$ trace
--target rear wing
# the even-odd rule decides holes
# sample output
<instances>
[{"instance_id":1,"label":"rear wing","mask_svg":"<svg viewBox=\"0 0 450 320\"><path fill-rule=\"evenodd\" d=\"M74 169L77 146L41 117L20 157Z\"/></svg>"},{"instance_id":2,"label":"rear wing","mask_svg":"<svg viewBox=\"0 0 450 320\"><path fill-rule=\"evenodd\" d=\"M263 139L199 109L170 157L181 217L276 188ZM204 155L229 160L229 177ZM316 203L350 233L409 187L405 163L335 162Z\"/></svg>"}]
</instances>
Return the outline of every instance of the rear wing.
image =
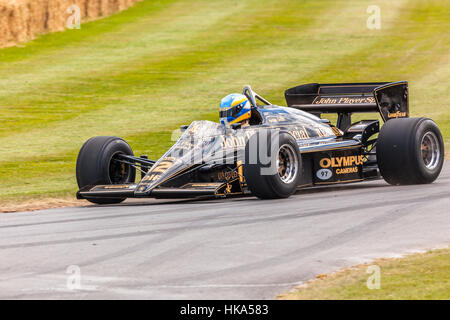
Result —
<instances>
[{"instance_id":1,"label":"rear wing","mask_svg":"<svg viewBox=\"0 0 450 320\"><path fill-rule=\"evenodd\" d=\"M322 84L314 83L297 86L289 89L285 91L285 96L288 106L309 112L319 116L323 113L337 113L339 116L337 126L344 131L351 123L351 114L363 112L379 112L384 121L394 118L400 118L409 117L408 85L407 81L400 81L398 82L356 83L328 84Z\"/></svg>"}]
</instances>

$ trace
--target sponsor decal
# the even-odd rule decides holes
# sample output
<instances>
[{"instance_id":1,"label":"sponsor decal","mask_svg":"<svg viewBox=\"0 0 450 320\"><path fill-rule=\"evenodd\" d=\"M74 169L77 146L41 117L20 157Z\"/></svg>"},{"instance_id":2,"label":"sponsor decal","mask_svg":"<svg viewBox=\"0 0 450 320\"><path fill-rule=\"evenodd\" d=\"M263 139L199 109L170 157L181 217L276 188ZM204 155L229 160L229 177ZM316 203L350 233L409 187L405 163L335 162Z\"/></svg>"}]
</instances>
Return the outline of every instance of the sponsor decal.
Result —
<instances>
[{"instance_id":1,"label":"sponsor decal","mask_svg":"<svg viewBox=\"0 0 450 320\"><path fill-rule=\"evenodd\" d=\"M221 141L221 145L223 149L228 149L245 148L246 142L257 130L245 130L245 133L236 135L224 135L220 136ZM306 140L311 138L306 128L303 126L302 128L298 128L287 131L297 140ZM329 132L321 128L317 128L316 131L319 137L329 136L330 134ZM275 130L280 130L280 128L272 128Z\"/></svg>"},{"instance_id":2,"label":"sponsor decal","mask_svg":"<svg viewBox=\"0 0 450 320\"><path fill-rule=\"evenodd\" d=\"M325 137L330 135L330 133L326 130L325 130L322 128L316 128L315 130L319 138L320 137Z\"/></svg>"},{"instance_id":3,"label":"sponsor decal","mask_svg":"<svg viewBox=\"0 0 450 320\"><path fill-rule=\"evenodd\" d=\"M106 189L133 189L137 186L133 185L107 185L102 188Z\"/></svg>"},{"instance_id":4,"label":"sponsor decal","mask_svg":"<svg viewBox=\"0 0 450 320\"><path fill-rule=\"evenodd\" d=\"M345 174L356 173L360 170L359 169L358 167L350 167L348 168L342 168L342 169L340 168L336 169L336 174Z\"/></svg>"},{"instance_id":5,"label":"sponsor decal","mask_svg":"<svg viewBox=\"0 0 450 320\"><path fill-rule=\"evenodd\" d=\"M405 117L407 116L406 112L402 112L398 111L394 113L388 113L388 118L400 118Z\"/></svg>"},{"instance_id":6,"label":"sponsor decal","mask_svg":"<svg viewBox=\"0 0 450 320\"><path fill-rule=\"evenodd\" d=\"M220 171L218 174L218 179L221 180L226 180L235 179L239 177L239 175L237 171Z\"/></svg>"},{"instance_id":7,"label":"sponsor decal","mask_svg":"<svg viewBox=\"0 0 450 320\"><path fill-rule=\"evenodd\" d=\"M189 183L185 185L184 184L183 188L198 187L206 187L213 188L217 187L221 185L221 183Z\"/></svg>"},{"instance_id":8,"label":"sponsor decal","mask_svg":"<svg viewBox=\"0 0 450 320\"><path fill-rule=\"evenodd\" d=\"M302 129L297 129L289 131L290 134L297 140L301 140L310 139L310 136L304 126Z\"/></svg>"},{"instance_id":9,"label":"sponsor decal","mask_svg":"<svg viewBox=\"0 0 450 320\"><path fill-rule=\"evenodd\" d=\"M335 127L331 127L332 130L334 134L338 137L343 136L343 133L339 128Z\"/></svg>"},{"instance_id":10,"label":"sponsor decal","mask_svg":"<svg viewBox=\"0 0 450 320\"><path fill-rule=\"evenodd\" d=\"M313 102L313 104L363 104L368 103L366 104L371 104L375 103L375 98L373 97L317 97Z\"/></svg>"},{"instance_id":11,"label":"sponsor decal","mask_svg":"<svg viewBox=\"0 0 450 320\"><path fill-rule=\"evenodd\" d=\"M239 180L241 183L244 182L244 177L243 170L242 161L238 160L240 161L237 161L237 167L238 165L237 169L238 169Z\"/></svg>"},{"instance_id":12,"label":"sponsor decal","mask_svg":"<svg viewBox=\"0 0 450 320\"><path fill-rule=\"evenodd\" d=\"M330 168L330 167L334 168L349 167L362 165L364 161L364 157L361 155L357 155L359 156L348 156L340 157L322 158L319 163L320 167L325 168Z\"/></svg>"},{"instance_id":13,"label":"sponsor decal","mask_svg":"<svg viewBox=\"0 0 450 320\"><path fill-rule=\"evenodd\" d=\"M359 181L362 177L362 166L366 160L364 156L359 154L359 150L355 148L354 150L338 150L333 152L321 153L314 156L314 175L315 183L322 184L326 184L337 183L347 181Z\"/></svg>"},{"instance_id":14,"label":"sponsor decal","mask_svg":"<svg viewBox=\"0 0 450 320\"><path fill-rule=\"evenodd\" d=\"M242 135L238 136L221 136L222 142L222 147L223 149L234 148L244 148L246 143L246 138L249 138L250 133L246 132L246 137Z\"/></svg>"}]
</instances>

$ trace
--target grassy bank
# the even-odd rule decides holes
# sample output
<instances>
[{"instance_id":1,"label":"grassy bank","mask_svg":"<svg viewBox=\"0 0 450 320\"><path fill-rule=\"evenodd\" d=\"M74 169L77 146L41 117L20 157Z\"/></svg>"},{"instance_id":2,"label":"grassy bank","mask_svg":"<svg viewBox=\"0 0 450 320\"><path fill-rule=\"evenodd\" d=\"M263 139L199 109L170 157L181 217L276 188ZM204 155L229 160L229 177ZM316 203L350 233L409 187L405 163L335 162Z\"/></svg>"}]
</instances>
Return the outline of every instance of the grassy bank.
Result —
<instances>
[{"instance_id":1,"label":"grassy bank","mask_svg":"<svg viewBox=\"0 0 450 320\"><path fill-rule=\"evenodd\" d=\"M448 146L450 141L450 109L447 105L450 79L448 20L449 4L441 1L378 1L382 15L382 30L368 30L366 9L372 2L365 0L341 1L254 0L230 2L225 0L143 1L118 15L82 25L81 29L45 35L20 47L0 49L0 203L37 197L67 197L76 191L74 170L77 153L85 139L95 135L117 135L127 139L137 154L144 153L157 158L170 144L171 130L197 119L218 120L218 102L228 93L241 91L243 84L251 84L254 89L274 103L283 104L283 89L302 83L315 82L391 81L406 79L410 81L411 109L413 116L426 116L436 119L444 134Z\"/></svg>"},{"instance_id":2,"label":"grassy bank","mask_svg":"<svg viewBox=\"0 0 450 320\"><path fill-rule=\"evenodd\" d=\"M446 300L450 299L450 276L447 269L450 264L450 249L433 250L423 254L415 254L399 259L379 259L370 264L380 266L380 289L368 289L367 284L368 277L372 275L366 272L369 265L362 265L332 274L323 276L310 282L301 288L294 289L289 293L279 296L280 299L396 299L441 299Z\"/></svg>"}]
</instances>

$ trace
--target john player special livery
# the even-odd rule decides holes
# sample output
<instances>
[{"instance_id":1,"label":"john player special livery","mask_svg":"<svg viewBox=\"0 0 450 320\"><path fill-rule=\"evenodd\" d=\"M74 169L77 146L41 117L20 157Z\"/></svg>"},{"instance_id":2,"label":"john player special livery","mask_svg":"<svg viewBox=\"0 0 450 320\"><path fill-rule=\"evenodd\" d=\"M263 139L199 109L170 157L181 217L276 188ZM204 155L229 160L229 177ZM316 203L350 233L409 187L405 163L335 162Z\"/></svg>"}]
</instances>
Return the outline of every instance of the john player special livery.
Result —
<instances>
[{"instance_id":1,"label":"john player special livery","mask_svg":"<svg viewBox=\"0 0 450 320\"><path fill-rule=\"evenodd\" d=\"M195 121L188 126L181 126L182 134L172 147L157 161L149 159L145 156L135 157L131 148L122 138L101 136L91 138L82 146L77 159L76 175L79 189L76 197L100 204L118 203L127 198L149 197L166 198L209 196L222 197L247 194L252 194L262 199L285 198L294 193L296 189L321 185L355 182L382 177L390 184L413 184L432 183L438 176L443 166L444 148L442 136L434 121L426 118L409 118L407 81L388 83L322 84L315 83L298 86L284 91L288 107L273 105L246 86L241 94L228 95L221 103L221 123L206 121ZM354 122L350 121L353 113L379 113L380 117ZM326 113L337 113L337 121L334 126L329 120L321 118ZM141 173L141 180L136 183L136 170ZM380 130L380 122L384 123Z\"/></svg>"}]
</instances>

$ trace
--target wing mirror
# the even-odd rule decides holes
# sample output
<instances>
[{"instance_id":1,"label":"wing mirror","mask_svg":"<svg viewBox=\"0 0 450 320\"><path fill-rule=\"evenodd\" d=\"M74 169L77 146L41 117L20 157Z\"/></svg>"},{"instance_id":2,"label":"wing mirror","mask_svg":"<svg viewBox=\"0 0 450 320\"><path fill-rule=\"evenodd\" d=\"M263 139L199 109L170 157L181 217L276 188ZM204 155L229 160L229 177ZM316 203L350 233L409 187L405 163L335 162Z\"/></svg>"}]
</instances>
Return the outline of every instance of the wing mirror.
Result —
<instances>
[{"instance_id":1,"label":"wing mirror","mask_svg":"<svg viewBox=\"0 0 450 320\"><path fill-rule=\"evenodd\" d=\"M328 119L321 119L319 120L322 124L323 123L330 125L331 123L332 122Z\"/></svg>"}]
</instances>

